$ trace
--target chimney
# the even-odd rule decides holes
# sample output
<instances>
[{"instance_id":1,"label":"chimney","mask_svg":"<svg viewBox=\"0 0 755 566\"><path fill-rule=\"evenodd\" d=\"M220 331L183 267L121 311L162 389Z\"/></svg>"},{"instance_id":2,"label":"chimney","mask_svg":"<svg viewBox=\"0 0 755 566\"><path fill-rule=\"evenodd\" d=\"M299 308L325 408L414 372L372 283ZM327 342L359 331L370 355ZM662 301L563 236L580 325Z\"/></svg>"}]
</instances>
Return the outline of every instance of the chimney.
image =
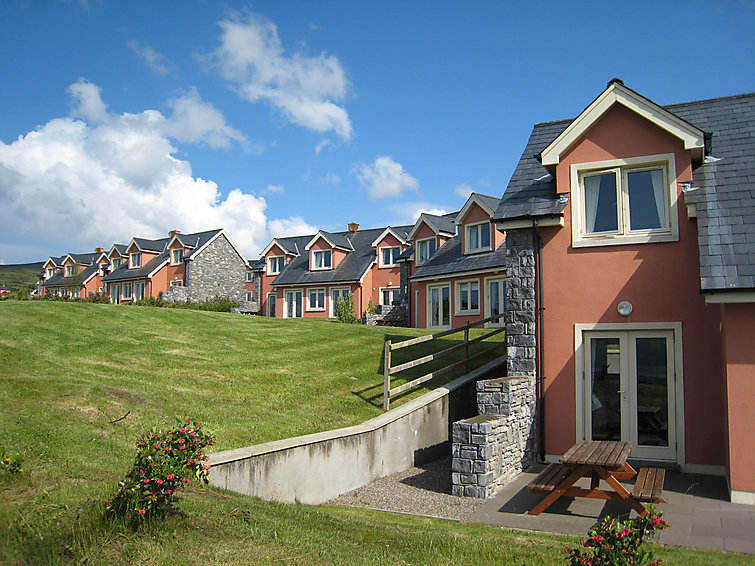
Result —
<instances>
[{"instance_id":1,"label":"chimney","mask_svg":"<svg viewBox=\"0 0 755 566\"><path fill-rule=\"evenodd\" d=\"M353 222L352 222L348 224L348 231L351 232L356 232L358 231L360 226L359 223Z\"/></svg>"},{"instance_id":2,"label":"chimney","mask_svg":"<svg viewBox=\"0 0 755 566\"><path fill-rule=\"evenodd\" d=\"M169 231L168 235L171 239L172 238L176 235L182 233L178 230L174 230L176 229Z\"/></svg>"},{"instance_id":3,"label":"chimney","mask_svg":"<svg viewBox=\"0 0 755 566\"><path fill-rule=\"evenodd\" d=\"M95 253L103 253L104 251L104 249L100 247L96 247L94 250Z\"/></svg>"}]
</instances>

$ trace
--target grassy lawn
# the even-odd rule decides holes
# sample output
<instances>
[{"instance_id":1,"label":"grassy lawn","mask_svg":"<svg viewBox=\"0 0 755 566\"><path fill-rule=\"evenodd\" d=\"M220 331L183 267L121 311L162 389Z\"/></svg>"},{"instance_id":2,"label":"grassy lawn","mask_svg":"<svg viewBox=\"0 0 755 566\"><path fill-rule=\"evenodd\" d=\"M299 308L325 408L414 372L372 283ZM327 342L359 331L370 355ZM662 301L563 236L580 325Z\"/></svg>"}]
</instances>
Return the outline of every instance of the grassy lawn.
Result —
<instances>
[{"instance_id":1,"label":"grassy lawn","mask_svg":"<svg viewBox=\"0 0 755 566\"><path fill-rule=\"evenodd\" d=\"M274 563L315 564L551 564L562 560L564 537L503 532L499 529L352 509L273 504L212 489L190 489L181 500L180 513L159 523L148 523L135 532L119 524L101 521L102 499L110 495L131 464L136 437L153 426L173 424L173 416L200 418L218 437L215 451L356 424L381 413L383 341L422 335L424 330L347 326L328 321L280 320L196 311L69 303L2 301L0 309L0 444L25 456L24 473L16 477L0 476L0 563L179 564ZM746 564L745 557L661 549L656 553L671 564ZM432 381L403 399L408 399L436 386Z\"/></svg>"}]
</instances>

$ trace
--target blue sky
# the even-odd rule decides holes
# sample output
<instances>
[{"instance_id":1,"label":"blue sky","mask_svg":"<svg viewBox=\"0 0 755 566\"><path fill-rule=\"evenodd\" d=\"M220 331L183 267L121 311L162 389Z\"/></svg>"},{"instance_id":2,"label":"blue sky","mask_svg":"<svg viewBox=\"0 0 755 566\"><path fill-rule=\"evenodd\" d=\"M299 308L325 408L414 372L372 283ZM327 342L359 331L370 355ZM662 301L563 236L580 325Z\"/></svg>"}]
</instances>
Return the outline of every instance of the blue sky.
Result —
<instances>
[{"instance_id":1,"label":"blue sky","mask_svg":"<svg viewBox=\"0 0 755 566\"><path fill-rule=\"evenodd\" d=\"M353 220L366 228L411 223L420 211L458 211L470 191L501 196L535 122L575 117L615 76L661 105L755 91L755 2L736 2L398 2L261 1L255 2L2 1L0 8L0 263L19 263L126 242L132 237L163 237L171 228L188 232L223 227L250 259L274 237L344 229Z\"/></svg>"}]
</instances>

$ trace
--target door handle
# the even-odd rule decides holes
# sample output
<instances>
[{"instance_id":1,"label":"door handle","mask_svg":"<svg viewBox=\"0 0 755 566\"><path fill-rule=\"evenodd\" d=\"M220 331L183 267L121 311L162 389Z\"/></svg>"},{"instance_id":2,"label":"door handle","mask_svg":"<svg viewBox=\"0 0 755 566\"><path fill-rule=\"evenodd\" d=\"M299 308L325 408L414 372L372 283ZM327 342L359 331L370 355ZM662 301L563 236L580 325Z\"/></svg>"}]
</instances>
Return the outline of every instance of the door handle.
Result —
<instances>
[{"instance_id":1,"label":"door handle","mask_svg":"<svg viewBox=\"0 0 755 566\"><path fill-rule=\"evenodd\" d=\"M617 391L617 393L623 394L626 393L626 390L621 390Z\"/></svg>"}]
</instances>

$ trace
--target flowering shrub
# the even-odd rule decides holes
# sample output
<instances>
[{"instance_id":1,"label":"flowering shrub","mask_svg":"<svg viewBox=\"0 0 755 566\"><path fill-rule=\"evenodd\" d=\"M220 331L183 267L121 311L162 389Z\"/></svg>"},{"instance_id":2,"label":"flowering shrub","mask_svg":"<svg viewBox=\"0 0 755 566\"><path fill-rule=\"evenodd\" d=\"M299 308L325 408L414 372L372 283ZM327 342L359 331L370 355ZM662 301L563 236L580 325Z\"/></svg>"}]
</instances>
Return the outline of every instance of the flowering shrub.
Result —
<instances>
[{"instance_id":1,"label":"flowering shrub","mask_svg":"<svg viewBox=\"0 0 755 566\"><path fill-rule=\"evenodd\" d=\"M184 422L179 419L177 427L163 431L154 429L137 441L137 452L133 467L119 484L119 488L110 500L106 500L106 515L128 518L130 520L144 519L155 516L164 516L171 508L176 499L176 491L191 481L192 477L206 483L209 469L206 463L209 458L204 455L204 448L213 444L217 438L202 430L202 424L190 418Z\"/></svg>"},{"instance_id":2,"label":"flowering shrub","mask_svg":"<svg viewBox=\"0 0 755 566\"><path fill-rule=\"evenodd\" d=\"M624 521L608 516L594 525L588 532L588 538L580 543L581 547L571 548L567 546L569 564L573 566L618 566L623 565L646 566L657 566L662 560L655 559L651 551L640 548L646 535L668 528L668 523L662 519L662 513L655 511L652 505L647 505L648 513L644 517L640 516Z\"/></svg>"},{"instance_id":3,"label":"flowering shrub","mask_svg":"<svg viewBox=\"0 0 755 566\"><path fill-rule=\"evenodd\" d=\"M5 446L0 445L0 471L12 474L20 474L23 470L21 466L24 458L19 454L11 456L6 454Z\"/></svg>"}]
</instances>

